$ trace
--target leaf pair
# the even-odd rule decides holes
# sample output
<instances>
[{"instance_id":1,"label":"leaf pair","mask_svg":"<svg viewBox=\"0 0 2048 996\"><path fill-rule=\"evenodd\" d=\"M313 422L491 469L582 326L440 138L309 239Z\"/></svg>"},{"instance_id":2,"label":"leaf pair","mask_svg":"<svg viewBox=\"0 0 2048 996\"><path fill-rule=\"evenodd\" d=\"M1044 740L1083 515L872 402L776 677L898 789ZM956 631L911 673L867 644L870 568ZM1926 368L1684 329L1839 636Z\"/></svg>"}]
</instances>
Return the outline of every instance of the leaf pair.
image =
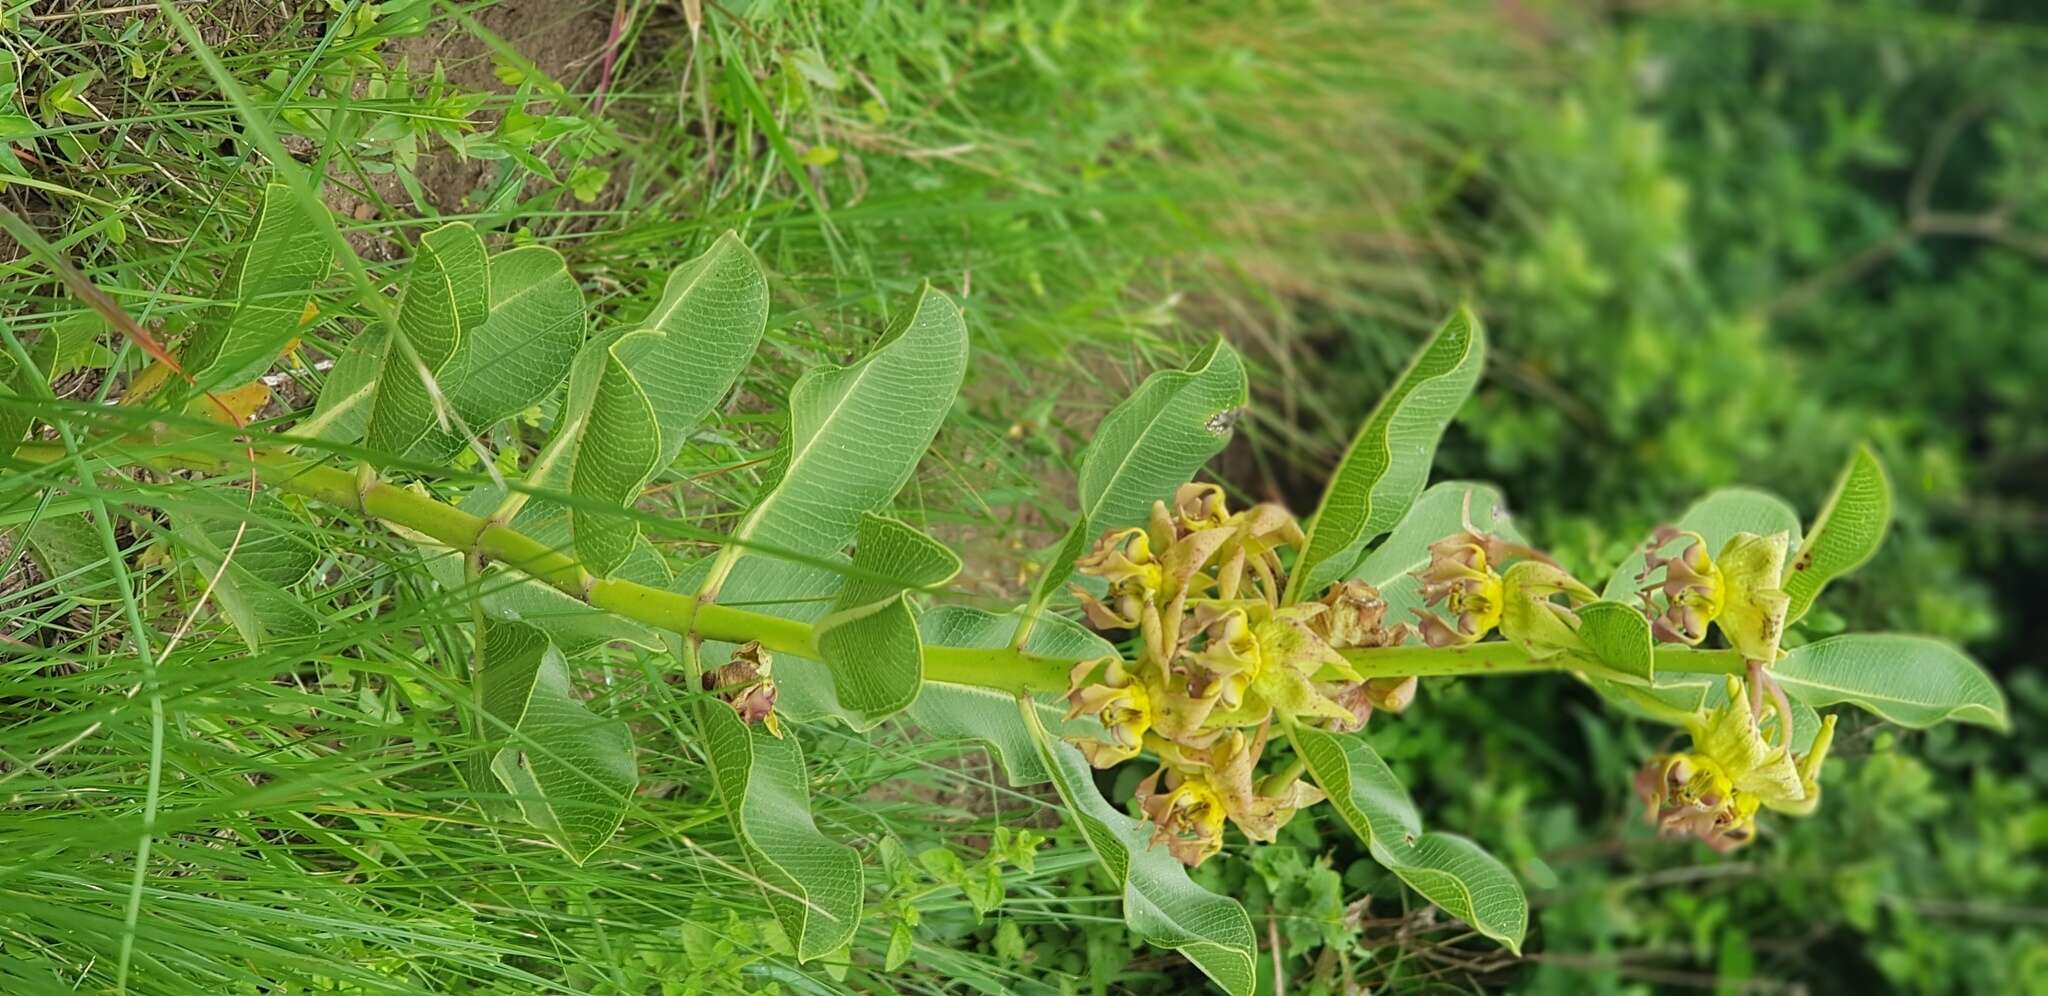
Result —
<instances>
[{"instance_id":1,"label":"leaf pair","mask_svg":"<svg viewBox=\"0 0 2048 996\"><path fill-rule=\"evenodd\" d=\"M477 693L488 772L501 784L526 821L546 835L580 865L615 835L638 783L638 769L630 730L623 721L594 716L572 689L568 659L541 630L519 623L490 623L482 632ZM472 772L473 787L481 789L482 779Z\"/></svg>"},{"instance_id":2,"label":"leaf pair","mask_svg":"<svg viewBox=\"0 0 2048 996\"><path fill-rule=\"evenodd\" d=\"M346 438L360 419L365 445L381 453L429 462L445 460L477 433L548 398L560 386L584 338L583 296L558 252L533 245L491 255L473 226L456 222L423 235L408 268L397 309L397 327L404 343L393 343L373 328L359 335L333 371L311 423L314 428L337 425L336 436Z\"/></svg>"}]
</instances>

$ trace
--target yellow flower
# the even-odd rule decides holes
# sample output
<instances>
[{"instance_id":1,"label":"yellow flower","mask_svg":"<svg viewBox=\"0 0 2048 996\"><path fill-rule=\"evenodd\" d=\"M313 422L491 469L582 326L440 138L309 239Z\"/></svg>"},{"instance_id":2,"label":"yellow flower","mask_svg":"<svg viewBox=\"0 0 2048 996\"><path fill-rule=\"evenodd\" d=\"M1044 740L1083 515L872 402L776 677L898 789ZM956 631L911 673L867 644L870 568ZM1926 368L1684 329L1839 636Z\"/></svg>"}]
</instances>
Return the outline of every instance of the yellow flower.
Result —
<instances>
[{"instance_id":1,"label":"yellow flower","mask_svg":"<svg viewBox=\"0 0 2048 996\"><path fill-rule=\"evenodd\" d=\"M1121 658L1107 657L1078 664L1070 676L1068 720L1087 715L1098 720L1105 730L1105 739L1084 738L1076 741L1094 767L1107 768L1137 755L1153 722L1151 698L1146 688L1127 671Z\"/></svg>"},{"instance_id":2,"label":"yellow flower","mask_svg":"<svg viewBox=\"0 0 2048 996\"><path fill-rule=\"evenodd\" d=\"M1718 627L1728 642L1748 659L1770 664L1776 660L1789 600L1781 585L1789 535L1781 532L1766 536L1742 532L1730 537L1716 558L1706 556L1703 537L1666 528L1654 535L1645 554L1645 571L1637 578L1642 581L1661 568L1663 579L1640 590L1652 617L1654 635L1660 640L1696 645L1704 639L1709 622ZM1691 541L1673 556L1663 557L1655 552L1675 538L1687 537ZM1662 594L1664 602L1661 613L1650 599L1652 594Z\"/></svg>"},{"instance_id":3,"label":"yellow flower","mask_svg":"<svg viewBox=\"0 0 2048 996\"><path fill-rule=\"evenodd\" d=\"M1649 817L1667 834L1694 835L1719 850L1732 850L1755 837L1755 816L1760 807L1799 816L1811 813L1819 800L1818 774L1832 740L1834 717L1826 717L1807 754L1795 758L1790 746L1791 712L1778 693L1772 696L1776 743L1765 737L1744 682L1731 676L1726 685L1728 701L1717 709L1702 711L1689 725L1694 750L1653 758L1638 776L1636 788L1648 806Z\"/></svg>"},{"instance_id":4,"label":"yellow flower","mask_svg":"<svg viewBox=\"0 0 2048 996\"><path fill-rule=\"evenodd\" d=\"M1155 825L1154 843L1164 843L1172 855L1186 865L1196 866L1220 851L1227 812L1220 793L1205 779L1162 769L1140 783L1136 795L1142 809ZM1166 774L1174 784L1165 794L1157 792L1158 781Z\"/></svg>"},{"instance_id":5,"label":"yellow flower","mask_svg":"<svg viewBox=\"0 0 2048 996\"><path fill-rule=\"evenodd\" d=\"M1790 597L1780 588L1790 535L1782 531L1765 537L1743 532L1732 536L1718 557L1726 585L1726 598L1716 623L1726 639L1748 659L1770 664L1776 662Z\"/></svg>"},{"instance_id":6,"label":"yellow flower","mask_svg":"<svg viewBox=\"0 0 2048 996\"><path fill-rule=\"evenodd\" d=\"M1421 582L1425 603L1433 607L1441 606L1449 619L1418 608L1419 628L1424 641L1432 647L1458 646L1476 642L1500 622L1504 602L1503 579L1491 566L1505 555L1505 550L1495 538L1466 530L1430 545L1431 559L1423 571L1415 575Z\"/></svg>"}]
</instances>

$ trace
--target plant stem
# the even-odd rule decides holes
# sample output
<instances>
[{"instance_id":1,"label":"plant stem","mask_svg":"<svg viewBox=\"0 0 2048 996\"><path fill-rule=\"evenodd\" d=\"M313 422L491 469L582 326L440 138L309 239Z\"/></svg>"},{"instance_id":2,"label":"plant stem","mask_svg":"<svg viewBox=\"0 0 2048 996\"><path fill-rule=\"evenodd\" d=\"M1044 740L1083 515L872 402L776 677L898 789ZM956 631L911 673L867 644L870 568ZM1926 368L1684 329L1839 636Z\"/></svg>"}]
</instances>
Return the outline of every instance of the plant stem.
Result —
<instances>
[{"instance_id":1,"label":"plant stem","mask_svg":"<svg viewBox=\"0 0 2048 996\"><path fill-rule=\"evenodd\" d=\"M1528 651L1508 642L1483 642L1461 647L1434 648L1423 646L1348 649L1341 652L1359 674L1367 678L1384 677L1508 674L1574 670L1571 660L1563 655L1534 660ZM1654 652L1657 671L1717 674L1742 674L1747 664L1737 650L1703 650L1686 647L1657 647Z\"/></svg>"},{"instance_id":2,"label":"plant stem","mask_svg":"<svg viewBox=\"0 0 2048 996\"><path fill-rule=\"evenodd\" d=\"M327 504L351 509L427 536L482 563L499 562L596 608L682 635L733 643L756 641L771 652L815 660L814 632L810 624L719 604L622 579L597 577L570 555L492 519L477 516L431 497L329 464L275 451L253 450L228 458L183 452L137 460L160 469L187 469L240 477L252 452L255 472L264 484ZM1570 670L1564 657L1536 660L1520 648L1502 641L1447 648L1412 646L1343 650L1355 669L1366 677L1510 674ZM1012 693L1064 691L1076 659L1039 656L1011 647L991 648L923 647L926 679L980 686ZM1745 663L1737 651L1657 648L1655 661L1659 671L1723 674L1741 674ZM50 464L66 459L63 447L25 443L14 456L27 463Z\"/></svg>"}]
</instances>

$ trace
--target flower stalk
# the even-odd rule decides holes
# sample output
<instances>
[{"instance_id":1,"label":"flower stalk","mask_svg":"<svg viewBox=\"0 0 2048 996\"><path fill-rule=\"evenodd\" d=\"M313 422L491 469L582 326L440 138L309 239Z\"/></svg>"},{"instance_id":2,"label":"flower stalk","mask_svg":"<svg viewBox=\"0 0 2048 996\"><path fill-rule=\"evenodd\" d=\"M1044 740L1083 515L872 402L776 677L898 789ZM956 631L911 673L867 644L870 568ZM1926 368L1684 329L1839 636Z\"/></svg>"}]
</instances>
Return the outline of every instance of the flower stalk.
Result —
<instances>
[{"instance_id":1,"label":"flower stalk","mask_svg":"<svg viewBox=\"0 0 2048 996\"><path fill-rule=\"evenodd\" d=\"M241 479L252 469L266 486L376 518L424 535L460 552L477 552L485 563L501 563L601 610L670 632L732 643L757 642L770 652L807 661L818 659L810 624L695 599L694 595L669 591L626 580L596 577L573 556L502 523L470 513L427 495L372 477L360 477L350 468L280 452L259 449L226 456L174 450L136 457L135 463L163 470L192 470ZM1437 648L1412 646L1348 648L1339 651L1361 677L1388 677L1513 674L1569 670L1565 661L1536 659L1525 650L1506 642ZM1042 656L1013 648L925 647L925 679L1024 693L1065 692L1078 659ZM1656 651L1659 671L1739 674L1744 664L1735 652L1661 646ZM31 443L20 446L13 459L28 464L55 464L67 458L61 446Z\"/></svg>"}]
</instances>

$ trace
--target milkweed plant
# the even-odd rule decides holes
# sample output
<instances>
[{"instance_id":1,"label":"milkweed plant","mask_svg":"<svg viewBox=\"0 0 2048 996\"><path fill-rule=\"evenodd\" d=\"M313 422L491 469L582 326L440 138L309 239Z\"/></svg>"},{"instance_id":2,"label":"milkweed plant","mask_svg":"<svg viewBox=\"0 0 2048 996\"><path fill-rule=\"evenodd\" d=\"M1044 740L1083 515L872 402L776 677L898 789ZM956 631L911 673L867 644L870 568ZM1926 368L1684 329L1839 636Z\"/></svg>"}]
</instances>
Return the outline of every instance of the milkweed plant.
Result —
<instances>
[{"instance_id":1,"label":"milkweed plant","mask_svg":"<svg viewBox=\"0 0 2048 996\"><path fill-rule=\"evenodd\" d=\"M812 820L806 759L789 722L839 722L859 732L898 716L927 737L985 744L1013 786L1049 784L1120 892L1129 931L1186 957L1227 993L1253 990L1256 936L1243 906L1187 877L1235 834L1256 845L1308 809L1326 804L1380 862L1426 900L1513 951L1523 944L1529 905L1509 869L1466 838L1428 828L1372 740L1389 715L1417 707L1422 677L1579 680L1622 711L1675 726L1681 746L1646 760L1634 779L1647 821L1729 851L1818 806L1838 705L1914 728L1952 720L2004 728L2008 715L1996 684L1957 649L1923 636L1860 633L1785 645L1828 583L1869 559L1885 534L1891 497L1880 463L1860 449L1811 523L1766 492L1730 489L1707 495L1654 533L1606 580L1574 577L1529 541L1486 484L1426 481L1437 441L1484 368L1485 337L1464 309L1434 333L1357 432L1310 517L1275 504L1233 505L1220 487L1188 481L1225 444L1248 397L1245 365L1220 341L1182 368L1155 373L1105 416L1081 459L1070 524L1023 604L1004 614L933 602L962 565L954 551L886 511L930 446L964 378L970 337L954 301L926 286L857 362L813 367L795 383L765 489L706 561L676 565L644 536L636 503L755 357L769 318L768 281L747 245L730 232L675 270L644 321L592 331L579 284L555 250L529 245L493 252L467 223L421 237L393 300L374 290L318 204L284 181L270 186L220 299L178 342L156 343L11 215L8 227L110 324L137 337L160 361L113 407L65 405L49 389L64 332L5 333L0 454L12 468L75 468L82 433L131 459L90 469L111 483L136 470L249 480L248 502L290 500L382 524L421 551L433 583L472 606L465 737L476 804L527 822L575 863L601 860L639 782L631 728L592 711L570 680L620 640L666 653L686 685L686 724L770 908L799 960L844 950L863 918L863 858ZM356 281L371 315L334 363L311 410L257 431L245 425L337 258ZM264 623L225 597L244 574L311 569L268 559L225 570L253 515L212 575L225 619L253 640ZM489 429L539 407L552 433L536 451L485 452ZM1131 765L1144 771L1129 810L1102 798L1090 770ZM474 450L492 477L435 472ZM53 486L49 474L13 473L17 492Z\"/></svg>"}]
</instances>

